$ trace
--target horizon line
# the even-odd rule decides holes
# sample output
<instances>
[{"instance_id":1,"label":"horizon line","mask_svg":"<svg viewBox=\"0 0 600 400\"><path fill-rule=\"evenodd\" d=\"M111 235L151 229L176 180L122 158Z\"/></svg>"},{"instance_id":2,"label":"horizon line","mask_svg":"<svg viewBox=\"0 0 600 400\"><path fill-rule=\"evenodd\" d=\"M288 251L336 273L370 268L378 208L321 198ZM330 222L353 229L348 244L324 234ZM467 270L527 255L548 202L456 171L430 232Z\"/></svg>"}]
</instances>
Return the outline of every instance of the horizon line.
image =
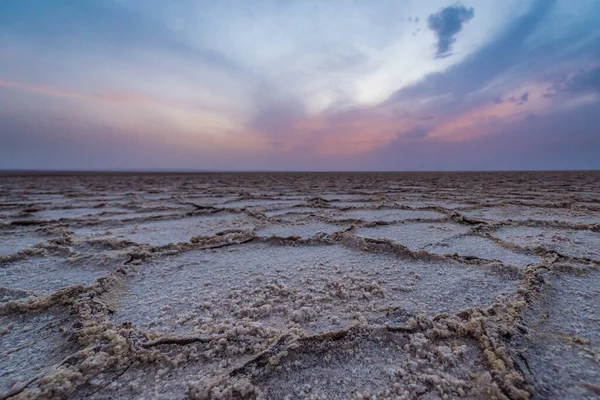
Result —
<instances>
[{"instance_id":1,"label":"horizon line","mask_svg":"<svg viewBox=\"0 0 600 400\"><path fill-rule=\"evenodd\" d=\"M243 169L239 170L215 169L147 169L143 168L137 169L130 169L22 169L0 169L0 176L12 176L20 174L27 175L55 175L96 174L194 174L229 173L313 173L317 174L330 173L491 173L514 172L599 172L600 169L515 169L483 170L378 170L279 170L257 169Z\"/></svg>"}]
</instances>

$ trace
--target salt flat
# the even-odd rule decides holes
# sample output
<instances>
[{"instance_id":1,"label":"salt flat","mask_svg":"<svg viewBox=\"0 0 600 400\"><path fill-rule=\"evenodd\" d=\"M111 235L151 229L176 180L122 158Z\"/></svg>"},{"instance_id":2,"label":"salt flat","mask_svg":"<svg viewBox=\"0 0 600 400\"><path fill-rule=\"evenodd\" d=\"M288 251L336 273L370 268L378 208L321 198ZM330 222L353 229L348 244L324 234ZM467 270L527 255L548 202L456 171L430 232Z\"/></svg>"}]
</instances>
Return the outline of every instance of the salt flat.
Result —
<instances>
[{"instance_id":1,"label":"salt flat","mask_svg":"<svg viewBox=\"0 0 600 400\"><path fill-rule=\"evenodd\" d=\"M600 349L597 305L600 299L600 172L509 172L503 173L313 173L109 174L64 174L44 178L33 175L0 177L0 399L16 398L156 398L361 399L597 398L600 388Z\"/></svg>"}]
</instances>

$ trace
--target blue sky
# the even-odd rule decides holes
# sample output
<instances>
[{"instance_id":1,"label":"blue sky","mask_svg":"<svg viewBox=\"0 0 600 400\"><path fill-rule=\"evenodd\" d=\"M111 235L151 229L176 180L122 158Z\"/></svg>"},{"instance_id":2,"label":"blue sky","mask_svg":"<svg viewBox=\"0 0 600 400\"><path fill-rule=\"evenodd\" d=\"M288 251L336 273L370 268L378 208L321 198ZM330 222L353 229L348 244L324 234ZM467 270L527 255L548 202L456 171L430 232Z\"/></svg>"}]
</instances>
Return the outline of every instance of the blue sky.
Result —
<instances>
[{"instance_id":1,"label":"blue sky","mask_svg":"<svg viewBox=\"0 0 600 400\"><path fill-rule=\"evenodd\" d=\"M596 0L478 0L458 2L438 0L219 1L97 0L1 0L0 13L0 169L150 169L401 170L600 169L600 2Z\"/></svg>"}]
</instances>

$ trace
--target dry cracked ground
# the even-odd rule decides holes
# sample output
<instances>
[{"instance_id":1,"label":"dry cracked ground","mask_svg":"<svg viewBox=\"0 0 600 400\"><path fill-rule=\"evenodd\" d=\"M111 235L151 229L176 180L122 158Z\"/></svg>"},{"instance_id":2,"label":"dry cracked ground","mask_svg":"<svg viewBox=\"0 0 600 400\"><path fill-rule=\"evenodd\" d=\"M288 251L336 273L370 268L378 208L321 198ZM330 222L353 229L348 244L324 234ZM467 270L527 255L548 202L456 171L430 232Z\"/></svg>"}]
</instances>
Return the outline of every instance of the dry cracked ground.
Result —
<instances>
[{"instance_id":1,"label":"dry cracked ground","mask_svg":"<svg viewBox=\"0 0 600 400\"><path fill-rule=\"evenodd\" d=\"M0 178L0 399L151 399L249 399L587 399L600 398L600 172L540 173L333 173L161 174L5 175Z\"/></svg>"}]
</instances>

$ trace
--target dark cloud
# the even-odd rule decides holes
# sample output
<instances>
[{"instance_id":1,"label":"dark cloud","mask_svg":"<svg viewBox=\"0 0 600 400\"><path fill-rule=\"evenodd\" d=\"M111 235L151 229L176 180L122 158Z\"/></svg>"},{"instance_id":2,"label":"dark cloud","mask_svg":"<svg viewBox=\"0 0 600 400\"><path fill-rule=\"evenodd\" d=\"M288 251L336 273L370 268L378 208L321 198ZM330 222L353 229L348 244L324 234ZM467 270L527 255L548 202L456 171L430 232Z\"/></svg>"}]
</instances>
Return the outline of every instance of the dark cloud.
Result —
<instances>
[{"instance_id":1,"label":"dark cloud","mask_svg":"<svg viewBox=\"0 0 600 400\"><path fill-rule=\"evenodd\" d=\"M576 74L567 82L565 86L565 90L572 92L600 92L600 68L596 68L588 71L580 71Z\"/></svg>"},{"instance_id":2,"label":"dark cloud","mask_svg":"<svg viewBox=\"0 0 600 400\"><path fill-rule=\"evenodd\" d=\"M529 99L529 94L530 93L526 92L521 95L522 96L516 97L512 96L509 100L510 102L515 104L519 106L525 104Z\"/></svg>"},{"instance_id":3,"label":"dark cloud","mask_svg":"<svg viewBox=\"0 0 600 400\"><path fill-rule=\"evenodd\" d=\"M415 18L408 16L410 17L404 18L406 17L400 17L399 21L403 23L405 22L409 23L413 23L417 24L419 21L419 17L413 17Z\"/></svg>"},{"instance_id":4,"label":"dark cloud","mask_svg":"<svg viewBox=\"0 0 600 400\"><path fill-rule=\"evenodd\" d=\"M564 75L554 80L552 86L547 89L547 92L542 95L543 97L548 98L554 97L566 93L581 93L600 92L600 67L590 70L581 70L569 79Z\"/></svg>"},{"instance_id":5,"label":"dark cloud","mask_svg":"<svg viewBox=\"0 0 600 400\"><path fill-rule=\"evenodd\" d=\"M453 44L456 40L456 36L462 29L464 24L471 20L474 16L474 9L465 7L461 5L455 5L444 8L437 13L433 14L428 17L428 26L435 34L438 40L437 45L436 58L443 58L451 55L451 49Z\"/></svg>"},{"instance_id":6,"label":"dark cloud","mask_svg":"<svg viewBox=\"0 0 600 400\"><path fill-rule=\"evenodd\" d=\"M497 97L493 99L494 103L498 104L502 104L504 101L501 97Z\"/></svg>"}]
</instances>

